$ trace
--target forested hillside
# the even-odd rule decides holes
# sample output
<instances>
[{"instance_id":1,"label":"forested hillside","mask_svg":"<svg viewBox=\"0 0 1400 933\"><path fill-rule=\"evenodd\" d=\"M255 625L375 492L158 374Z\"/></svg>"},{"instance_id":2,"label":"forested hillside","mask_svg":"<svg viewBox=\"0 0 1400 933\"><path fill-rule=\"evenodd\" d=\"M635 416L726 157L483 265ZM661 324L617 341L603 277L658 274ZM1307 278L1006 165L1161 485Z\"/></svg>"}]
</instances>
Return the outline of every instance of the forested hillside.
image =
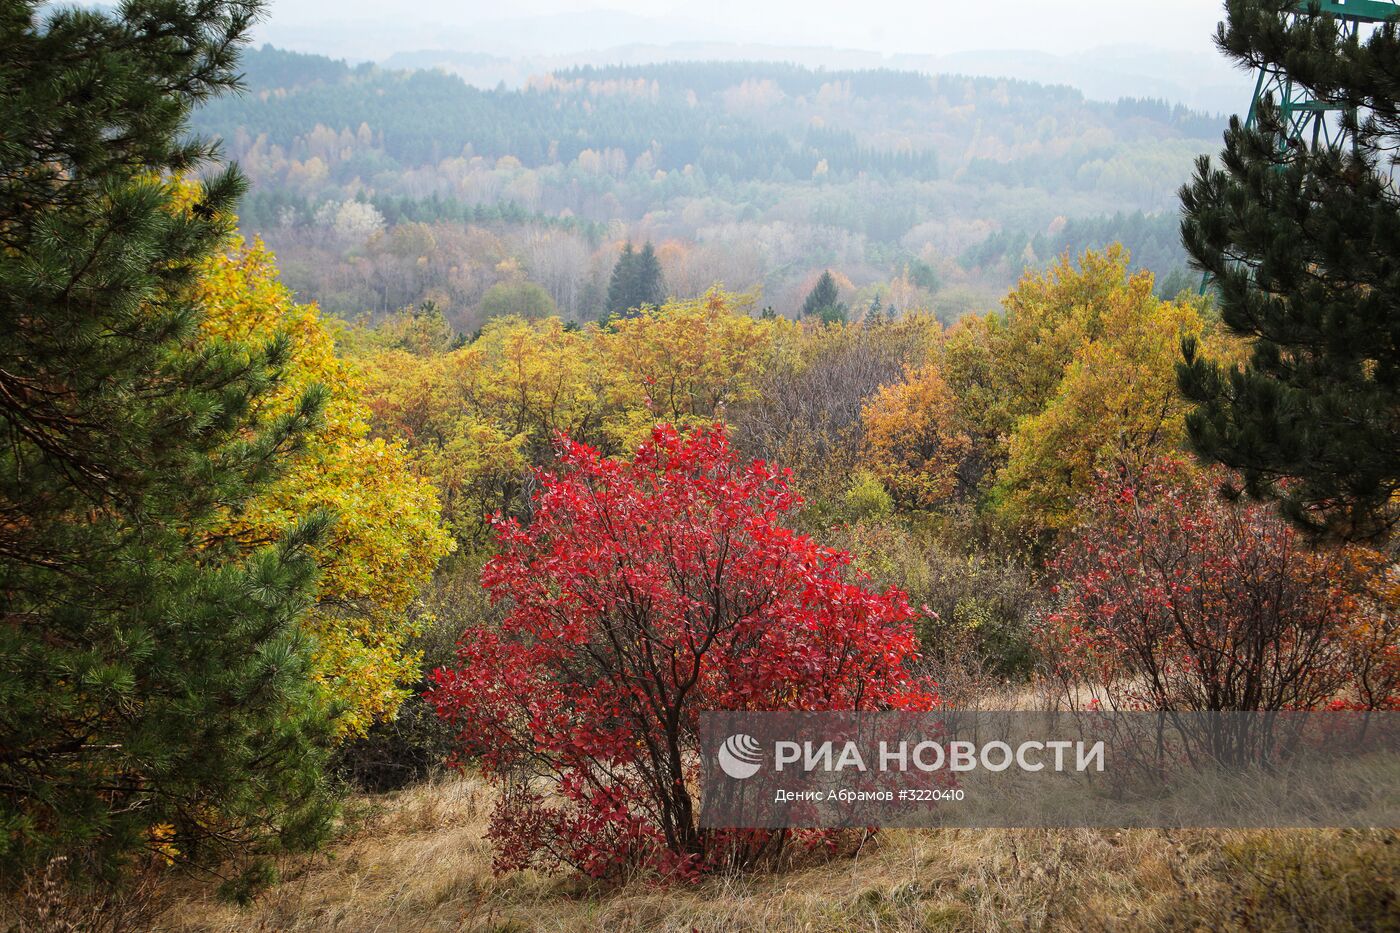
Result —
<instances>
[{"instance_id":1,"label":"forested hillside","mask_svg":"<svg viewBox=\"0 0 1400 933\"><path fill-rule=\"evenodd\" d=\"M196 127L219 136L253 182L243 225L275 246L294 289L344 317L432 301L465 331L483 323L482 299L493 285L524 278L543 286L566 319L587 320L602 316L608 274L625 239L652 240L661 258L668 294L694 299L716 284L761 295L762 303L791 316L823 268L834 269L850 306L932 310L946 320L991 303L1023 270L1061 254L1121 242L1162 281L1183 266L1174 199L1196 153L1213 145L1223 121L1156 100L1093 102L1074 89L1015 81L890 71L825 71L774 63L738 62L578 68L537 76L522 90L482 90L440 71L386 71L265 47L246 55L247 94L216 99L196 114Z\"/></svg>"}]
</instances>

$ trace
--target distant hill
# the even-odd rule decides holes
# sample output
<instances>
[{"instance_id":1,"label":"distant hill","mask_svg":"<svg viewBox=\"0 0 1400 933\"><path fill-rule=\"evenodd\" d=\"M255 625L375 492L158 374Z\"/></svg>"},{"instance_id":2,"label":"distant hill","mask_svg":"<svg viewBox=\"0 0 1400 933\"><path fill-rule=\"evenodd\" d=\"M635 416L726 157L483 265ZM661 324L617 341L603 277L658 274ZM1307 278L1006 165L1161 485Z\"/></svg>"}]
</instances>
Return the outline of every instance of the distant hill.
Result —
<instances>
[{"instance_id":1,"label":"distant hill","mask_svg":"<svg viewBox=\"0 0 1400 933\"><path fill-rule=\"evenodd\" d=\"M244 225L289 249L321 251L287 267L310 294L346 314L369 302L391 309L403 294L435 294L433 283L466 267L446 257L439 273L382 272L353 252L380 227L408 223L481 225L581 239L569 255L596 254L601 244L629 237L671 242L692 291L716 281L790 298L816 267L837 266L866 301L896 293L965 307L1058 253L1123 240L1143 266L1164 278L1185 266L1176 231L1176 194L1198 154L1218 148L1223 118L1151 97L1098 101L1065 84L898 69L822 68L772 61L699 61L573 66L530 76L520 87L474 85L438 66L490 70L501 63L492 56L417 54L396 58L414 69L350 63L263 46L244 57L248 94L214 100L194 115L196 129L220 136L255 184L243 210ZM336 300L325 296L326 262L348 264L357 283ZM558 286L556 299L564 307L591 308L587 293ZM396 267L412 258L408 238L374 261ZM505 273L491 272L451 285L466 296ZM510 257L470 259L496 266Z\"/></svg>"},{"instance_id":2,"label":"distant hill","mask_svg":"<svg viewBox=\"0 0 1400 933\"><path fill-rule=\"evenodd\" d=\"M198 113L197 126L237 142L240 131L293 150L319 127L356 132L364 124L373 134L372 145L351 144L358 157L374 150L401 169L430 164L464 152L494 159L512 157L529 167L571 162L586 150L618 150L630 164L646 153L651 168L671 172L689 167L735 179L792 180L809 175L821 164L827 180L849 179L863 173L934 180L941 164L955 171L970 169L982 180L1022 182L1040 164L1046 180L1094 156L1109 156L1126 145L1212 137L1221 119L1158 100L1091 101L1067 86L986 77L932 76L892 69L832 70L769 62L687 62L561 69L532 79L524 90L482 89L435 68L398 70L263 47L245 55L246 81L255 94L214 101ZM332 166L331 177L348 182L364 161L328 154L349 167ZM435 60L425 53L404 58L430 64Z\"/></svg>"},{"instance_id":3,"label":"distant hill","mask_svg":"<svg viewBox=\"0 0 1400 933\"><path fill-rule=\"evenodd\" d=\"M1000 45L996 30L986 33L987 48L943 54L905 52L888 54L816 40L793 24L792 40L781 44L743 40L742 23L721 29L684 15L643 15L596 9L587 11L501 17L473 23L470 27L432 21L424 16L389 20L322 19L302 27L281 15L267 24L262 33L277 46L312 50L392 67L421 67L425 61L448 68L480 87L522 86L529 76L579 65L648 64L669 61L765 60L790 62L814 68L839 69L893 68L935 74L954 73L1068 84L1092 99L1112 101L1124 96L1161 98L1212 113L1233 113L1248 105L1252 78L1233 69L1210 45L1211 20L1201 20L1200 47L1187 51L1154 46L1150 35L1133 44L1111 44L1065 55Z\"/></svg>"}]
</instances>

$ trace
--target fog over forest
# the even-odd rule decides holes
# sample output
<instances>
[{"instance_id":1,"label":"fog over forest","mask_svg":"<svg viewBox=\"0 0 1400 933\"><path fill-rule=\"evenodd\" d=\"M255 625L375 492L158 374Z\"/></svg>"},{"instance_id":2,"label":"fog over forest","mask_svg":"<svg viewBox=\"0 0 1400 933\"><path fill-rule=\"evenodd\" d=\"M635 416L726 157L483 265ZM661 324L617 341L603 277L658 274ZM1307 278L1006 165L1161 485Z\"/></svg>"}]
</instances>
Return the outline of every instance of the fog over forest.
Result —
<instances>
[{"instance_id":1,"label":"fog over forest","mask_svg":"<svg viewBox=\"0 0 1400 933\"><path fill-rule=\"evenodd\" d=\"M669 296L693 298L720 284L791 317L822 271L831 268L850 308L930 309L945 321L992 304L1021 274L1062 255L1121 241L1169 294L1189 284L1177 232L1176 195L1198 153L1213 146L1222 118L1154 97L1097 101L1066 85L895 69L823 69L783 63L705 61L561 68L530 76L522 87L477 87L422 56L416 69L347 62L263 46L244 57L247 93L214 101L196 114L195 127L220 137L254 186L241 214L245 231L262 236L280 255L287 280L303 296L342 316L375 315L431 301L466 332L490 317L487 294L526 283L549 292L547 307L576 322L603 318L609 275L626 241L654 243Z\"/></svg>"},{"instance_id":2,"label":"fog over forest","mask_svg":"<svg viewBox=\"0 0 1400 933\"><path fill-rule=\"evenodd\" d=\"M360 0L331 4L318 0L279 0L273 16L256 31L257 40L296 50L391 64L436 59L484 86L520 84L531 73L576 64L640 63L682 59L775 60L835 68L887 67L1069 83L1093 97L1152 96L1211 110L1232 110L1250 90L1249 77L1234 70L1205 43L1219 19L1220 4L1212 0L1141 0L1129 3L1050 3L1033 0L1004 0L993 7L960 3L913 4L900 0L816 8L783 0L756 5L727 2L704 4L535 0L505 9L489 3L420 3L387 17L382 5Z\"/></svg>"}]
</instances>

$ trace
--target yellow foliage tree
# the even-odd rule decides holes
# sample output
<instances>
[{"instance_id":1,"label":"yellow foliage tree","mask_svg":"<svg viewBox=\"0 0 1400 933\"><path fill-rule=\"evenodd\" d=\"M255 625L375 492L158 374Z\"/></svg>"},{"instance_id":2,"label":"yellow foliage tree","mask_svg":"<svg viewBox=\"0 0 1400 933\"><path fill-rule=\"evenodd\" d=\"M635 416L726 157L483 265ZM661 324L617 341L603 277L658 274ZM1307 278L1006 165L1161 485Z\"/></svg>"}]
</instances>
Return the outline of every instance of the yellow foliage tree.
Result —
<instances>
[{"instance_id":1,"label":"yellow foliage tree","mask_svg":"<svg viewBox=\"0 0 1400 933\"><path fill-rule=\"evenodd\" d=\"M1055 394L1080 348L1102 336L1106 315L1125 307L1147 310L1154 301L1152 273L1129 271L1130 256L1124 247L1115 243L1102 252L1086 251L1075 264L1067 253L1043 273L1028 272L1003 301L1003 312L991 332L994 360L993 375L999 395L1012 423L1042 410Z\"/></svg>"},{"instance_id":2,"label":"yellow foliage tree","mask_svg":"<svg viewBox=\"0 0 1400 933\"><path fill-rule=\"evenodd\" d=\"M553 436L562 432L579 438L588 436L598 428L606 382L597 360L597 328L568 329L557 316L531 322L515 316L496 319L484 326L481 336L469 349L478 355L482 377L476 403L495 418L506 433L529 435L538 447L552 443Z\"/></svg>"},{"instance_id":3,"label":"yellow foliage tree","mask_svg":"<svg viewBox=\"0 0 1400 933\"><path fill-rule=\"evenodd\" d=\"M330 509L337 517L332 533L316 554L322 572L318 600L305 622L317 641L313 676L343 710L339 726L345 736L362 734L375 719L393 715L405 694L404 686L417 678L417 658L405 650L405 642L415 629L407 610L439 560L451 550L451 540L439 522L439 501L433 486L411 469L409 454L401 444L369 436L370 411L362 400L364 378L336 355L334 345L314 306L297 304L279 279L273 256L261 243L235 243L227 254L207 264L197 290L205 310L204 325L207 335L261 343L283 333L291 340L291 357L281 389L267 401L272 416L291 406L311 384L320 384L331 390L323 425L272 489L242 512L228 516L228 534L247 544L277 540L287 527L314 509Z\"/></svg>"},{"instance_id":4,"label":"yellow foliage tree","mask_svg":"<svg viewBox=\"0 0 1400 933\"><path fill-rule=\"evenodd\" d=\"M752 318L740 300L714 290L701 299L692 301L671 301L658 308L645 309L635 317L617 321L613 331L599 333L600 360L609 384L604 432L616 449L631 450L649 435L653 424L664 421L681 428L725 420L726 409L753 397L773 345L774 322Z\"/></svg>"},{"instance_id":5,"label":"yellow foliage tree","mask_svg":"<svg viewBox=\"0 0 1400 933\"><path fill-rule=\"evenodd\" d=\"M1207 326L1195 302L1165 302L1154 297L1150 273L1128 274L1126 253L1116 248L1105 254L1088 253L1077 271L1064 263L1047 277L1030 279L1008 301L1007 336L1016 335L997 357L996 368L1009 381L1007 398L1016 421L1006 447L1006 461L997 478L995 498L1003 514L1026 528L1057 531L1071 522L1075 502L1089 487L1100 468L1135 470L1166 451L1180 448L1185 440L1184 416L1188 407L1177 392L1175 369L1182 337L1203 338Z\"/></svg>"},{"instance_id":6,"label":"yellow foliage tree","mask_svg":"<svg viewBox=\"0 0 1400 933\"><path fill-rule=\"evenodd\" d=\"M907 370L903 381L881 387L863 407L862 416L866 447L865 456L867 464L893 494L898 504L916 508L931 508L951 498L957 490L959 465L971 447L968 436L956 424L957 400L936 366L927 364L923 368Z\"/></svg>"},{"instance_id":7,"label":"yellow foliage tree","mask_svg":"<svg viewBox=\"0 0 1400 933\"><path fill-rule=\"evenodd\" d=\"M512 315L491 320L472 344L447 352L418 342L410 346L399 336L402 326L393 319L372 333L356 332L349 339L367 376L365 388L375 435L403 440L414 452L418 466L441 490L447 521L459 540L477 549L488 542L486 519L493 512L521 509L529 487L531 467L550 464L555 436L561 434L617 452L630 450L662 420L684 427L724 419L726 407L752 397L779 322L752 319L743 303L716 292L699 301L670 302L604 328L567 326L557 316L528 321Z\"/></svg>"},{"instance_id":8,"label":"yellow foliage tree","mask_svg":"<svg viewBox=\"0 0 1400 933\"><path fill-rule=\"evenodd\" d=\"M457 538L463 541L485 541L488 515L508 504L529 464L529 433L512 427L505 418L493 417L490 405L499 394L484 363L482 349L471 347L449 352L420 354L394 349L368 353L358 360L365 374L364 391L374 434L403 443L413 452L419 473L432 479L441 499L443 519Z\"/></svg>"}]
</instances>

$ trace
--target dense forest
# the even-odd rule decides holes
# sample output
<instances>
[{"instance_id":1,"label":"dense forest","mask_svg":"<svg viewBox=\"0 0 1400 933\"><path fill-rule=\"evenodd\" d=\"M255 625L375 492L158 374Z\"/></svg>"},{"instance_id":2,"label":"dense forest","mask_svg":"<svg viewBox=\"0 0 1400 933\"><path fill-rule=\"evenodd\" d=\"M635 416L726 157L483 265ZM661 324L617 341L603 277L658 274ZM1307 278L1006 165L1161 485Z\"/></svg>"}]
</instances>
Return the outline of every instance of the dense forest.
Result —
<instances>
[{"instance_id":1,"label":"dense forest","mask_svg":"<svg viewBox=\"0 0 1400 933\"><path fill-rule=\"evenodd\" d=\"M1073 89L1015 81L883 71L825 71L772 63L685 63L606 68L582 67L539 76L520 90L474 88L448 73L358 66L264 46L245 56L248 93L219 98L195 114L195 127L219 136L253 182L242 225L274 246L297 293L346 318L430 300L466 331L483 323L482 298L498 282L525 277L548 290L561 315L578 322L602 317L610 267L627 239L655 242L670 296L691 300L718 283L792 316L823 268L833 269L852 308L880 303L931 311L946 320L990 304L1027 267L1039 267L1062 254L1122 242L1140 266L1179 288L1186 258L1178 239L1174 196L1196 155L1219 136L1221 120L1154 100L1089 101Z\"/></svg>"}]
</instances>

